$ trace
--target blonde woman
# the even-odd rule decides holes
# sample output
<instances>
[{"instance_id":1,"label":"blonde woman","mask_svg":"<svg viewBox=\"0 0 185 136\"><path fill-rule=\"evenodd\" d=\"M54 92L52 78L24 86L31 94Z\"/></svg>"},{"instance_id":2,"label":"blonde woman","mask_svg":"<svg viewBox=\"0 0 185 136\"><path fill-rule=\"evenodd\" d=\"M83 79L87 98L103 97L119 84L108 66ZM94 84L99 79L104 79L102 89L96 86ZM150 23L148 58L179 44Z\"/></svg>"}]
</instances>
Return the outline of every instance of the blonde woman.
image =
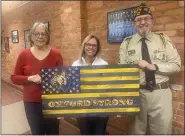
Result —
<instances>
[{"instance_id":1,"label":"blonde woman","mask_svg":"<svg viewBox=\"0 0 185 136\"><path fill-rule=\"evenodd\" d=\"M99 57L98 56L99 53L101 48L100 45L99 39L95 36L94 35L90 35L86 37L82 43L82 48L80 56L80 58L73 63L72 66L80 66L97 65L108 65L108 63L104 60ZM106 125L107 125L108 117L79 117L77 120L79 125L80 131L82 135L105 135Z\"/></svg>"},{"instance_id":2,"label":"blonde woman","mask_svg":"<svg viewBox=\"0 0 185 136\"><path fill-rule=\"evenodd\" d=\"M39 74L41 68L53 67L58 66L62 66L63 64L63 60L60 52L56 49L50 47L49 40L49 33L48 29L45 24L36 21L30 31L30 41L32 45L31 49L26 49L22 50L18 57L14 72L11 77L12 82L15 84L19 85L23 85L24 88L23 93L23 98L26 116L31 129L32 135L45 135L43 134L50 135L58 135L59 133L59 120L56 119L44 118L42 113L41 92L41 88L40 81L41 83L41 78Z\"/></svg>"}]
</instances>

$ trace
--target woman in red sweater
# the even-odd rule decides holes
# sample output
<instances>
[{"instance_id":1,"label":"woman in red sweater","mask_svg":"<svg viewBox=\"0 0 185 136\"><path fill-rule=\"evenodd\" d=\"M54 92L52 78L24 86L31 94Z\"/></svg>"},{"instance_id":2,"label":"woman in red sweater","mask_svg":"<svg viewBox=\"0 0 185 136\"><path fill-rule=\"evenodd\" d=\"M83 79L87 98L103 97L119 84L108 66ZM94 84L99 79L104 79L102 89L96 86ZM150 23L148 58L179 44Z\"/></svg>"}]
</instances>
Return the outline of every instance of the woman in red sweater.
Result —
<instances>
[{"instance_id":1,"label":"woman in red sweater","mask_svg":"<svg viewBox=\"0 0 185 136\"><path fill-rule=\"evenodd\" d=\"M45 134L50 135L50 134L54 135L58 135L59 133L59 120L55 118L54 119L48 118L44 118L42 113L41 92L41 88L40 81L41 83L41 78L39 74L41 68L53 67L58 66L62 66L63 64L62 56L58 50L50 47L49 42L49 33L48 29L46 25L40 22L36 22L33 26L30 31L30 40L32 47L29 49L25 49L19 54L17 62L15 68L14 72L11 77L12 82L15 84L19 85L23 85L24 89L23 94L24 105L27 118L33 135L40 135Z\"/></svg>"}]
</instances>

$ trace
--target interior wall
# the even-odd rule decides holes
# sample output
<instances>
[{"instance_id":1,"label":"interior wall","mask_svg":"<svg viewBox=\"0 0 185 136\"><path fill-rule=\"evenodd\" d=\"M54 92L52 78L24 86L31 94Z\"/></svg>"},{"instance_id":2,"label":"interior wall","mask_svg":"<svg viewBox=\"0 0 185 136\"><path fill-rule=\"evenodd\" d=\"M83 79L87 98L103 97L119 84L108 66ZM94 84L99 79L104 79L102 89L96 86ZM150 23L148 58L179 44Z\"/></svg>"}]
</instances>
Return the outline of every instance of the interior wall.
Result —
<instances>
[{"instance_id":1,"label":"interior wall","mask_svg":"<svg viewBox=\"0 0 185 136\"><path fill-rule=\"evenodd\" d=\"M133 7L139 5L142 1L86 1L88 2L80 1L33 1L27 3L8 12L2 12L2 37L9 37L10 51L9 53L5 51L4 44L2 46L2 79L10 83L10 76L13 71L17 57L20 51L25 48L24 39L24 30L29 29L35 21L44 21L49 22L49 27L51 34L51 45L61 51L64 61L64 65L71 65L74 60L78 59L78 55L80 50L80 44L86 35L92 33L99 37L102 48L101 57L111 64L116 64L118 61L119 50L120 44L107 44L107 12ZM169 36L175 45L181 57L182 63L182 71L171 77L171 81L173 90L173 109L174 113L173 128L173 134L184 134L184 1L146 1L152 10L154 17L156 20L153 30L159 32L164 32ZM126 116L120 118L110 117L107 129L111 134L127 134L128 126L133 118ZM13 44L11 41L11 30L18 30L19 34L19 43ZM13 0L11 4L15 4L17 2Z\"/></svg>"},{"instance_id":2,"label":"interior wall","mask_svg":"<svg viewBox=\"0 0 185 136\"><path fill-rule=\"evenodd\" d=\"M2 21L3 37L9 37L10 52L6 52L3 43L2 48L2 78L9 82L10 80L10 75L12 74L19 52L25 48L24 37L24 30L30 29L34 22L38 21L49 22L49 27L51 35L50 36L50 42L51 46L56 48L60 50L62 54L64 62L64 65L71 65L74 59L78 58L78 53L80 49L81 39L81 27L82 21L81 12L81 1L75 1L72 2L68 1L57 1L53 2L49 1L32 1L7 13L2 12ZM12 43L11 38L11 30L18 30L19 36L19 43ZM17 2L13 1L12 4Z\"/></svg>"},{"instance_id":3,"label":"interior wall","mask_svg":"<svg viewBox=\"0 0 185 136\"><path fill-rule=\"evenodd\" d=\"M138 5L142 2L145 2L150 8L153 12L153 15L155 19L155 23L153 31L158 32L163 32L169 36L172 41L175 45L180 55L182 62L182 71L174 75L170 78L172 86L173 92L172 90L173 96L173 109L174 113L173 128L173 134L184 134L184 1L88 1L86 5L87 9L87 33L93 33L99 37L101 44L103 48L101 53L103 58L109 62L109 64L117 64L118 60L120 44L109 44L107 41L107 13L113 11L130 8L130 7L134 7ZM131 124L132 117L123 116L122 118L110 117L109 122L108 129L116 134L120 134L127 133L128 129L128 124Z\"/></svg>"}]
</instances>

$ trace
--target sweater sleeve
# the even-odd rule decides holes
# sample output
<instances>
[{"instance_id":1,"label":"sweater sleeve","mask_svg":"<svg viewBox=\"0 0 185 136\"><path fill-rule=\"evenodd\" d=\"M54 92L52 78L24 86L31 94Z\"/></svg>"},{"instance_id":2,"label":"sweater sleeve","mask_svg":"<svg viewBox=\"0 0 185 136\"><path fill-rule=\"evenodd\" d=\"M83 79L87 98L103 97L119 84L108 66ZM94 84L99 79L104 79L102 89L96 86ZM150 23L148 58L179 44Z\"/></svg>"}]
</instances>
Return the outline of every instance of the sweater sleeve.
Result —
<instances>
[{"instance_id":1,"label":"sweater sleeve","mask_svg":"<svg viewBox=\"0 0 185 136\"><path fill-rule=\"evenodd\" d=\"M27 52L23 51L19 54L15 67L14 72L11 76L11 81L15 84L19 85L23 85L29 82L27 79L29 79L27 78L29 77L24 75L24 71L23 70L25 69L23 69L25 61L25 53Z\"/></svg>"}]
</instances>

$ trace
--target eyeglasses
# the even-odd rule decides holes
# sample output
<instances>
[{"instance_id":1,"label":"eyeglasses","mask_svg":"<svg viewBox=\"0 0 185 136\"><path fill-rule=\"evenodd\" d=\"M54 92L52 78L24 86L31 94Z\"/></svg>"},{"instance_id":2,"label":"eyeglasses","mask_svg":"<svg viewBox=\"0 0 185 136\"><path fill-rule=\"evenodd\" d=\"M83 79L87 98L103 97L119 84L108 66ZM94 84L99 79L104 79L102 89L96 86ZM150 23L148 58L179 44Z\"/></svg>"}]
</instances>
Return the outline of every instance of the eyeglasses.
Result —
<instances>
[{"instance_id":1,"label":"eyeglasses","mask_svg":"<svg viewBox=\"0 0 185 136\"><path fill-rule=\"evenodd\" d=\"M86 43L85 46L85 47L90 48L88 47L97 48L97 44Z\"/></svg>"},{"instance_id":2,"label":"eyeglasses","mask_svg":"<svg viewBox=\"0 0 185 136\"><path fill-rule=\"evenodd\" d=\"M37 33L37 32L33 34L36 38L37 36L37 38L41 36L42 37L46 37L48 35L45 33Z\"/></svg>"},{"instance_id":3,"label":"eyeglasses","mask_svg":"<svg viewBox=\"0 0 185 136\"><path fill-rule=\"evenodd\" d=\"M144 19L145 22L151 21L150 20L154 18L151 17L145 17L143 18L139 18L135 19L136 24L137 23L141 23Z\"/></svg>"}]
</instances>

